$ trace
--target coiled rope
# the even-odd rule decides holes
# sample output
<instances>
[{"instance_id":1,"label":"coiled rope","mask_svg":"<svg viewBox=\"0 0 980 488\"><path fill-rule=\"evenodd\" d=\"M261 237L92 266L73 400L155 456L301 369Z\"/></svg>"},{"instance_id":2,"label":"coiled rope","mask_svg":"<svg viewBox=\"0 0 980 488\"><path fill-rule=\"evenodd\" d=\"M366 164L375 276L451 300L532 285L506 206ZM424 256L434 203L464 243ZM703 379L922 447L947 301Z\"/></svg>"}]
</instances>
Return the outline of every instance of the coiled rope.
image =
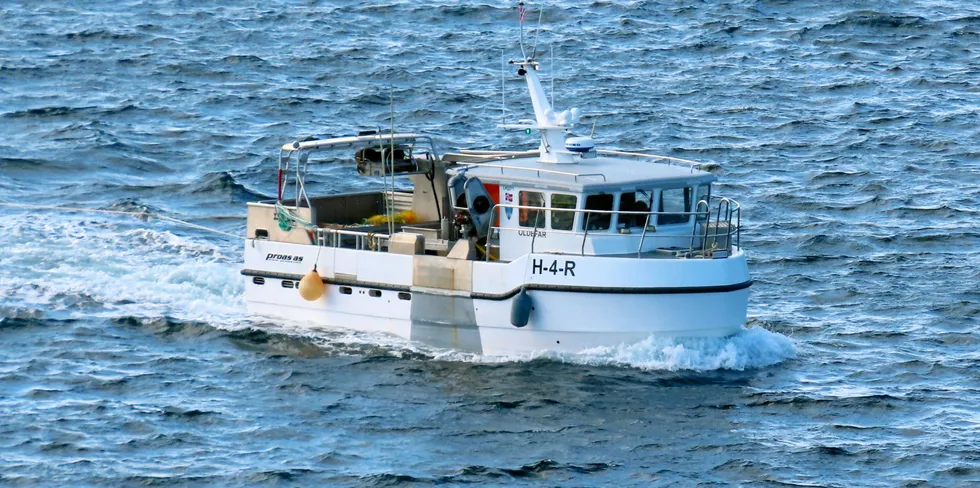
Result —
<instances>
[{"instance_id":1,"label":"coiled rope","mask_svg":"<svg viewBox=\"0 0 980 488\"><path fill-rule=\"evenodd\" d=\"M135 212L133 211L126 211L108 210L88 208L53 206L0 202L0 207L12 207L39 210L49 210L69 212L81 212L111 214L136 216L142 218L156 218L176 224L221 235L237 239L241 239L247 241L248 239L242 236L229 233L219 230L195 224L154 212L146 211Z\"/></svg>"}]
</instances>

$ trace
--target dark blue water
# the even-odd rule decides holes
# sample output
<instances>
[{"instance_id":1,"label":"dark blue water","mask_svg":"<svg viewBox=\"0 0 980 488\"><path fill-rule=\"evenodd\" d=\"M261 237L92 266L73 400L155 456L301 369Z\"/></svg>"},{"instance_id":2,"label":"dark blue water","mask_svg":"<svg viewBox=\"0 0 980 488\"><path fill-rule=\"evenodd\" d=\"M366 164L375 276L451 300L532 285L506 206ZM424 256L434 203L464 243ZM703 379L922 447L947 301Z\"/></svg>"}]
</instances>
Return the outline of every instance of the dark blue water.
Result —
<instances>
[{"instance_id":1,"label":"dark blue water","mask_svg":"<svg viewBox=\"0 0 980 488\"><path fill-rule=\"evenodd\" d=\"M980 8L970 2L919 1L803 2L736 0L729 2L550 2L540 45L557 48L556 104L598 115L596 142L606 148L640 149L717 164L722 193L742 201L753 276L749 329L731 340L648 342L572 355L488 358L437 350L388 337L257 322L245 314L239 239L123 216L0 209L0 485L283 485L376 486L444 484L582 486L967 486L980 480L980 196ZM468 2L239 2L233 7L195 1L93 1L0 5L0 201L162 213L239 235L244 232L244 202L274 195L277 147L287 141L388 125L389 87L394 96L397 128L428 131L444 149L532 147L533 140L498 130L501 50L517 57L515 6ZM336 192L374 186L343 165L315 169L316 192ZM511 76L507 94L515 116L528 114L521 80Z\"/></svg>"}]
</instances>

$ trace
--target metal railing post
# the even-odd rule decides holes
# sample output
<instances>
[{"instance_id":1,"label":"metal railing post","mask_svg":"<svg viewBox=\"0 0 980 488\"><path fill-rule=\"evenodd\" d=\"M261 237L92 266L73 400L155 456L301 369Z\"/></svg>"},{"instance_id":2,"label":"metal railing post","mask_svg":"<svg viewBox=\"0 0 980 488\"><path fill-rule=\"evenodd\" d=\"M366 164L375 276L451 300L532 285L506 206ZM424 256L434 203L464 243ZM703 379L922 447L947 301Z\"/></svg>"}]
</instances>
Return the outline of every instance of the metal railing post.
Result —
<instances>
[{"instance_id":1,"label":"metal railing post","mask_svg":"<svg viewBox=\"0 0 980 488\"><path fill-rule=\"evenodd\" d=\"M641 238L639 242L637 253L637 257L640 258L642 253L642 250L645 239L646 232L648 227L651 214L647 212L642 234L641 232Z\"/></svg>"},{"instance_id":2,"label":"metal railing post","mask_svg":"<svg viewBox=\"0 0 980 488\"><path fill-rule=\"evenodd\" d=\"M703 202L706 210L706 217L704 223L702 242L702 251L706 242L707 234L710 223L710 204L705 200L699 200L696 205L695 210L695 226L692 230L691 243L689 247L689 252L693 254L695 250L695 244L696 240L699 236L696 227L700 213L700 209Z\"/></svg>"},{"instance_id":3,"label":"metal railing post","mask_svg":"<svg viewBox=\"0 0 980 488\"><path fill-rule=\"evenodd\" d=\"M584 249L586 244L586 240L588 235L590 216L591 218L591 212L587 212L584 225L584 230L581 248L580 254L584 257Z\"/></svg>"},{"instance_id":4,"label":"metal railing post","mask_svg":"<svg viewBox=\"0 0 980 488\"><path fill-rule=\"evenodd\" d=\"M494 216L498 207L498 204L495 204L492 208L490 213L490 217L488 225L489 229L487 235L485 253L485 261L489 262L491 243L492 234L496 227L494 225Z\"/></svg>"},{"instance_id":5,"label":"metal railing post","mask_svg":"<svg viewBox=\"0 0 980 488\"><path fill-rule=\"evenodd\" d=\"M740 233L741 227L740 222L741 212L741 208L739 204L737 211L737 218L736 237L736 241L737 245L741 250L740 237Z\"/></svg>"},{"instance_id":6,"label":"metal railing post","mask_svg":"<svg viewBox=\"0 0 980 488\"><path fill-rule=\"evenodd\" d=\"M534 225L531 244L531 254L535 253L534 252L534 248L537 234L538 224L538 219L539 213L538 215L537 210L535 210Z\"/></svg>"}]
</instances>

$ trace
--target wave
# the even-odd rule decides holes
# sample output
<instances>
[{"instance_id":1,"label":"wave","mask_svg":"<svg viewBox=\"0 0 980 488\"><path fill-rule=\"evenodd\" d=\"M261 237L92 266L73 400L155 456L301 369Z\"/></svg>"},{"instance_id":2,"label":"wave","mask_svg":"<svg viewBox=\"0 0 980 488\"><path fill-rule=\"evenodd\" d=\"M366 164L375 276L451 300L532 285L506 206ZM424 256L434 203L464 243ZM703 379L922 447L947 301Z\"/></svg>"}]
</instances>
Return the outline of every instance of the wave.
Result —
<instances>
[{"instance_id":1,"label":"wave","mask_svg":"<svg viewBox=\"0 0 980 488\"><path fill-rule=\"evenodd\" d=\"M137 185L98 183L90 183L79 189L82 195L127 195L124 199L111 205L133 205L142 209L146 206L138 201L143 198L158 197L191 197L197 207L206 203L222 202L229 203L244 203L273 198L259 192L251 190L236 180L235 176L227 172L213 172L198 177L188 182L157 185ZM130 166L161 172L170 170L165 167L155 167L144 161L129 159ZM64 187L67 189L75 187Z\"/></svg>"},{"instance_id":2,"label":"wave","mask_svg":"<svg viewBox=\"0 0 980 488\"><path fill-rule=\"evenodd\" d=\"M843 29L864 28L877 31L883 31L909 29L928 29L933 23L924 17L909 15L895 15L874 11L855 11L847 14L841 19L831 23L825 24L818 29L824 31Z\"/></svg>"},{"instance_id":3,"label":"wave","mask_svg":"<svg viewBox=\"0 0 980 488\"><path fill-rule=\"evenodd\" d=\"M41 169L50 170L62 170L71 168L71 165L64 164L57 161L45 159L34 158L0 157L0 170L9 171L36 171Z\"/></svg>"},{"instance_id":4,"label":"wave","mask_svg":"<svg viewBox=\"0 0 980 488\"><path fill-rule=\"evenodd\" d=\"M232 202L247 202L272 198L262 194L248 189L242 184L237 182L233 176L227 172L216 172L206 174L199 179L190 184L183 186L180 191L187 194L194 195L208 194L229 197Z\"/></svg>"},{"instance_id":5,"label":"wave","mask_svg":"<svg viewBox=\"0 0 980 488\"><path fill-rule=\"evenodd\" d=\"M348 481L356 482L358 485L378 487L399 486L406 484L456 484L484 482L489 479L497 479L512 485L516 479L526 479L547 478L551 476L585 475L599 473L619 467L618 463L595 462L578 464L558 462L550 459L541 459L515 468L509 467L496 467L480 465L472 465L466 466L451 474L435 477L419 477L405 474L391 473L380 473L358 476L352 479L348 476L343 477ZM342 480L333 479L338 482Z\"/></svg>"},{"instance_id":6,"label":"wave","mask_svg":"<svg viewBox=\"0 0 980 488\"><path fill-rule=\"evenodd\" d=\"M138 41L144 39L146 36L142 34L127 32L115 32L107 30L96 29L94 30L86 30L68 33L63 35L64 39L71 40L80 40L84 41L91 40L132 41Z\"/></svg>"},{"instance_id":7,"label":"wave","mask_svg":"<svg viewBox=\"0 0 980 488\"><path fill-rule=\"evenodd\" d=\"M118 114L135 110L140 110L140 108L133 104L126 104L114 107L84 106L75 107L65 106L54 106L40 107L20 110L4 113L2 117L9 118L51 118L72 116L81 114L105 116Z\"/></svg>"},{"instance_id":8,"label":"wave","mask_svg":"<svg viewBox=\"0 0 980 488\"><path fill-rule=\"evenodd\" d=\"M72 115L89 111L95 108L94 106L72 107L62 106L52 106L48 107L43 107L20 110L3 114L4 118L29 118L52 117L56 117Z\"/></svg>"},{"instance_id":9,"label":"wave","mask_svg":"<svg viewBox=\"0 0 980 488\"><path fill-rule=\"evenodd\" d=\"M221 62L232 64L237 63L243 63L257 65L267 65L270 63L268 61L258 56L252 55L229 55L221 58Z\"/></svg>"}]
</instances>

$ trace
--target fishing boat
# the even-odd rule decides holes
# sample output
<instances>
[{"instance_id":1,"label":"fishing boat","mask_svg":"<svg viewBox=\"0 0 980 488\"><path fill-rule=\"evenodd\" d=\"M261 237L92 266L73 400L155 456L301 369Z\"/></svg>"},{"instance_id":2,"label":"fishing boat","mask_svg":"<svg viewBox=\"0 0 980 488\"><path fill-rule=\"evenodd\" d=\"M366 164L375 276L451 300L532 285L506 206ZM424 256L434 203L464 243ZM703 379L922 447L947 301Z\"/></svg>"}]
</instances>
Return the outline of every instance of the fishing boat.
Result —
<instances>
[{"instance_id":1,"label":"fishing boat","mask_svg":"<svg viewBox=\"0 0 980 488\"><path fill-rule=\"evenodd\" d=\"M460 150L440 154L431 136L418 133L373 130L350 136L285 143L279 150L277 199L248 203L244 270L249 313L319 327L336 327L392 334L431 345L497 356L543 350L574 351L639 342L651 337L724 337L736 334L745 325L750 278L745 253L740 246L741 208L737 201L714 194L715 176L695 161L596 147L593 137L576 135L585 125L579 109L556 111L544 92L533 47L527 56L522 44L522 57L508 64L526 83L535 118L502 125L503 129L539 134L537 150ZM339 155L352 160L351 175L378 180L378 190L310 196L304 179L311 164L335 164Z\"/></svg>"}]
</instances>

